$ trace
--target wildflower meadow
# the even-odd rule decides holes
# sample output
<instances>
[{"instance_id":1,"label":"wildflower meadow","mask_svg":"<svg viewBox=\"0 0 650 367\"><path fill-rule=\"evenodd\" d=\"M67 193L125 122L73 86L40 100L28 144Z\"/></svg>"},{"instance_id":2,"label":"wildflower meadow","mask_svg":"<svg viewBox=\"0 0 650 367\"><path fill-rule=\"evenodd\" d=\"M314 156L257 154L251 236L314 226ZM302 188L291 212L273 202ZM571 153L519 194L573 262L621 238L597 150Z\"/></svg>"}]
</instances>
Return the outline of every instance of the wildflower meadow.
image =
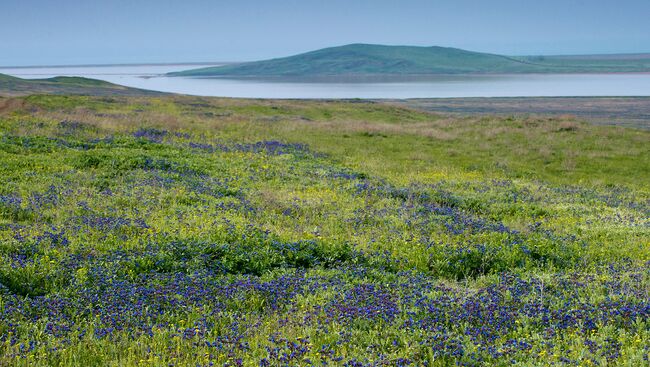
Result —
<instances>
[{"instance_id":1,"label":"wildflower meadow","mask_svg":"<svg viewBox=\"0 0 650 367\"><path fill-rule=\"evenodd\" d=\"M483 117L444 116L384 104L360 101L272 101L185 97L114 97L35 96L20 98L20 107L0 114L0 365L25 366L582 366L648 366L650 353L650 131L590 125L570 117L519 116Z\"/></svg>"}]
</instances>

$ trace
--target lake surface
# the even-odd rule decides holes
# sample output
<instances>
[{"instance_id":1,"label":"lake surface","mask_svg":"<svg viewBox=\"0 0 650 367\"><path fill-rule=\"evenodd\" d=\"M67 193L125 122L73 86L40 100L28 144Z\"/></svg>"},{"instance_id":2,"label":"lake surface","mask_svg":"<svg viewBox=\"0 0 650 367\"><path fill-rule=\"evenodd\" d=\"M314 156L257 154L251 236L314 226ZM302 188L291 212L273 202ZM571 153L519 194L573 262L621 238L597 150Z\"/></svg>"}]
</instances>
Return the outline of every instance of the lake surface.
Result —
<instances>
[{"instance_id":1,"label":"lake surface","mask_svg":"<svg viewBox=\"0 0 650 367\"><path fill-rule=\"evenodd\" d=\"M342 79L326 81L320 80L239 80L215 78L164 77L164 73L214 65L216 64L195 65L173 65L95 66L18 68L0 68L0 73L26 78L46 78L56 76L80 76L105 80L113 83L140 88L161 91L206 96L261 98L425 98L472 97L611 96L650 96L650 74L593 74L563 75L559 74L489 75L467 75L379 79Z\"/></svg>"}]
</instances>

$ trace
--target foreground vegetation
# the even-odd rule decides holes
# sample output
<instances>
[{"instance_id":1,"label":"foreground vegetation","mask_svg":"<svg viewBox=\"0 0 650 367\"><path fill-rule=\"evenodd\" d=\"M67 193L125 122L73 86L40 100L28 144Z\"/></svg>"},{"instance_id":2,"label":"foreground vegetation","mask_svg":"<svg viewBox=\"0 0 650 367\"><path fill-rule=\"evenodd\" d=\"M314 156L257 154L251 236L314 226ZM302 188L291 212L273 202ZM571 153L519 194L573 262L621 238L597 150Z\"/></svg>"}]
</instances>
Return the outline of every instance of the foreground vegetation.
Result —
<instances>
[{"instance_id":1,"label":"foreground vegetation","mask_svg":"<svg viewBox=\"0 0 650 367\"><path fill-rule=\"evenodd\" d=\"M367 366L526 365L647 365L650 351L650 150L649 131L596 126L559 118L448 118L401 108L364 102L264 101L180 97L146 98L34 96L20 100L0 120L0 365L167 365L286 366L321 365Z\"/></svg>"}]
</instances>

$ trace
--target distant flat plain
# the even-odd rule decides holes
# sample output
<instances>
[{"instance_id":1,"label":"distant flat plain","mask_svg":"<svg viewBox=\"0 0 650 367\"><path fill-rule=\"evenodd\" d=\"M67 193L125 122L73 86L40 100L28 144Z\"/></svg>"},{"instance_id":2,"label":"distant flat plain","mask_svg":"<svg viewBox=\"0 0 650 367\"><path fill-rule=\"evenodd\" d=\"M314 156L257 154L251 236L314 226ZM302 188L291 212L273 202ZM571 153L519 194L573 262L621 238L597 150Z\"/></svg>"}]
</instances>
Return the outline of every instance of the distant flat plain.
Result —
<instances>
[{"instance_id":1,"label":"distant flat plain","mask_svg":"<svg viewBox=\"0 0 650 367\"><path fill-rule=\"evenodd\" d=\"M584 120L595 124L623 126L650 129L650 97L517 97L503 98L495 97L493 98L440 98L389 100L381 100L384 102L434 112L453 115L500 115L525 116L532 115L559 116L566 117L573 116L577 119Z\"/></svg>"}]
</instances>

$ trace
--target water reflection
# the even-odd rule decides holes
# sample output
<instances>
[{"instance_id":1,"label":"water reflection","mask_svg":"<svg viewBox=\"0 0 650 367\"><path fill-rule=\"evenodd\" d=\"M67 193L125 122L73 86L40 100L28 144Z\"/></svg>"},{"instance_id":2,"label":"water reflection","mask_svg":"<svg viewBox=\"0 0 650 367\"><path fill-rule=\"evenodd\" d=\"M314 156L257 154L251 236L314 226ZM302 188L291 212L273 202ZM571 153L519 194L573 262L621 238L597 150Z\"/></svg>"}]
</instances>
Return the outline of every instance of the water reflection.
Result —
<instances>
[{"instance_id":1,"label":"water reflection","mask_svg":"<svg viewBox=\"0 0 650 367\"><path fill-rule=\"evenodd\" d=\"M46 78L60 75L89 77L138 88L178 93L207 96L263 98L413 98L480 97L553 96L650 96L650 74L593 74L563 75L559 74L481 75L399 76L353 76L335 77L242 79L165 77L164 73L201 67L214 66L214 64L190 65L131 65L76 67L0 68L0 73L26 78Z\"/></svg>"}]
</instances>

